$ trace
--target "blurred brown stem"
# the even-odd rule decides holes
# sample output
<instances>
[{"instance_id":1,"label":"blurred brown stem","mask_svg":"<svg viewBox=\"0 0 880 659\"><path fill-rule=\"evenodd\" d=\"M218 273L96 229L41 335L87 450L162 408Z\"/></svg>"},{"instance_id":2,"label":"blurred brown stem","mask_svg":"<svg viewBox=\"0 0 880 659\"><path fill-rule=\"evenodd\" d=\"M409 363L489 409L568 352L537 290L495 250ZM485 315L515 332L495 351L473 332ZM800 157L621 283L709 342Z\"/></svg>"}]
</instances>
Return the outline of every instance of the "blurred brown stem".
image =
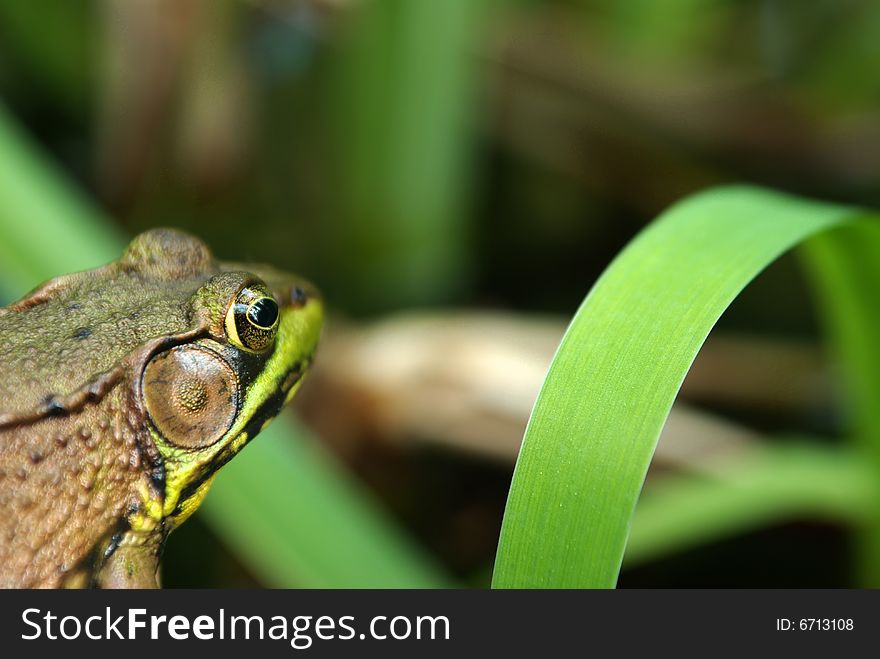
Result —
<instances>
[{"instance_id":1,"label":"blurred brown stem","mask_svg":"<svg viewBox=\"0 0 880 659\"><path fill-rule=\"evenodd\" d=\"M333 323L311 381L300 398L300 410L317 431L343 452L354 450L370 440L402 445L412 442L429 442L507 462L515 459L532 406L566 324L559 320L498 313L450 313L442 314L416 314L397 316L362 328ZM710 338L693 367L680 396L686 401L720 404L728 408L793 413L828 404L828 379L817 352L811 346L747 337L718 336ZM753 431L682 403L675 404L656 454L658 463L704 469L757 441Z\"/></svg>"}]
</instances>

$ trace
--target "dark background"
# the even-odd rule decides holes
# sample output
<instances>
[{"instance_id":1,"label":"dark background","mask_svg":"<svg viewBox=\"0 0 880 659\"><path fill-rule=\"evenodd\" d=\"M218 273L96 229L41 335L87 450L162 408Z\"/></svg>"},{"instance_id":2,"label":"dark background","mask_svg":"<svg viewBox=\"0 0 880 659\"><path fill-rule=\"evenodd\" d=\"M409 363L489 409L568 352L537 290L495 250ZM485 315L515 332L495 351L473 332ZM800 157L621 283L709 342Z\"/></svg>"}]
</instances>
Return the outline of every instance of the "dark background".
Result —
<instances>
[{"instance_id":1,"label":"dark background","mask_svg":"<svg viewBox=\"0 0 880 659\"><path fill-rule=\"evenodd\" d=\"M0 100L10 114L127 235L162 224L194 231L227 259L265 261L306 274L323 289L333 316L357 327L406 309L493 310L568 318L614 254L661 210L688 193L724 182L747 181L802 194L863 205L880 205L880 4L866 0L555 0L252 0L74 0L0 3ZM487 586L512 465L435 443L382 443L354 432L343 447L325 437L328 448L457 584ZM623 571L621 586L843 586L853 584L847 526L805 517L715 540ZM721 322L719 332L818 354L818 326L794 259L786 256L745 293ZM271 585L197 516L174 535L163 564L168 586ZM789 405L710 398L704 407L771 438L782 431L834 437L839 425L830 387L822 398ZM311 395L310 404L348 412L332 392ZM710 375L721 383L739 376L720 368Z\"/></svg>"}]
</instances>

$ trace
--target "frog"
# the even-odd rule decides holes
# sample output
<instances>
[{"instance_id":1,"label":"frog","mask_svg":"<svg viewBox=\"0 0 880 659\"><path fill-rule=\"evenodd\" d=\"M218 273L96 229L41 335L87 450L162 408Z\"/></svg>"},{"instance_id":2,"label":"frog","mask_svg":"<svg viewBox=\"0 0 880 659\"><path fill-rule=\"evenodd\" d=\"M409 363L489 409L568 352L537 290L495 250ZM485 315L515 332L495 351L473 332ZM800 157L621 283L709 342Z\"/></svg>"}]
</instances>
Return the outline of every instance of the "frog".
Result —
<instances>
[{"instance_id":1,"label":"frog","mask_svg":"<svg viewBox=\"0 0 880 659\"><path fill-rule=\"evenodd\" d=\"M152 229L134 237L117 261L91 270L55 277L0 311L0 533L0 588L160 588L160 556L169 534L197 510L219 470L252 440L295 394L314 359L323 322L323 301L310 282L267 265L219 261L203 241L178 229Z\"/></svg>"}]
</instances>

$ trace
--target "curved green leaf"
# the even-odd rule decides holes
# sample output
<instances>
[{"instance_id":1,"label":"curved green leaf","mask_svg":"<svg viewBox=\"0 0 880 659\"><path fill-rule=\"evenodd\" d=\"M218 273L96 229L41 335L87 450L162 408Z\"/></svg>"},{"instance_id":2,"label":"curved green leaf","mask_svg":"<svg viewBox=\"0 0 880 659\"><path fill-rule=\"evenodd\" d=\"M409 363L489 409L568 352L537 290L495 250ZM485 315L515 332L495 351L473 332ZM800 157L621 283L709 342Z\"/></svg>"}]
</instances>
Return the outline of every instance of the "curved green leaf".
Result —
<instances>
[{"instance_id":1,"label":"curved green leaf","mask_svg":"<svg viewBox=\"0 0 880 659\"><path fill-rule=\"evenodd\" d=\"M880 291L880 227L855 209L805 200L755 188L730 187L698 194L673 207L639 235L610 265L582 304L560 345L530 419L515 472L505 514L493 581L495 587L614 587L618 575L635 506L662 427L686 373L715 322L745 285L782 253L805 239L830 229L845 228L843 236L822 237L810 260L825 300L850 373L849 384L861 392L851 397L864 446L872 447L876 476L880 421L867 402L880 391L880 358L870 338L880 336L880 319L869 303L870 290Z\"/></svg>"}]
</instances>

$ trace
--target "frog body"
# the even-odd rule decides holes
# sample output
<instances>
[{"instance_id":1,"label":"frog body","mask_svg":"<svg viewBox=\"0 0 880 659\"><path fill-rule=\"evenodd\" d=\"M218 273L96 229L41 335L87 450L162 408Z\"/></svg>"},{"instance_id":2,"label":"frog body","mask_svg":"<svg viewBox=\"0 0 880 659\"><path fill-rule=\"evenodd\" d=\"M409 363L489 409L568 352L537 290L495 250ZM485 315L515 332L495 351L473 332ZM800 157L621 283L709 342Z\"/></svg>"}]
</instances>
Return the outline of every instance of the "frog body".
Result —
<instances>
[{"instance_id":1,"label":"frog body","mask_svg":"<svg viewBox=\"0 0 880 659\"><path fill-rule=\"evenodd\" d=\"M321 301L310 284L270 267L217 262L202 241L179 231L160 228L135 237L120 260L97 269L55 278L0 312L0 556L0 587L156 587L159 554L169 532L196 509L216 471L237 453L280 409L296 390L316 350L323 312Z\"/></svg>"}]
</instances>

